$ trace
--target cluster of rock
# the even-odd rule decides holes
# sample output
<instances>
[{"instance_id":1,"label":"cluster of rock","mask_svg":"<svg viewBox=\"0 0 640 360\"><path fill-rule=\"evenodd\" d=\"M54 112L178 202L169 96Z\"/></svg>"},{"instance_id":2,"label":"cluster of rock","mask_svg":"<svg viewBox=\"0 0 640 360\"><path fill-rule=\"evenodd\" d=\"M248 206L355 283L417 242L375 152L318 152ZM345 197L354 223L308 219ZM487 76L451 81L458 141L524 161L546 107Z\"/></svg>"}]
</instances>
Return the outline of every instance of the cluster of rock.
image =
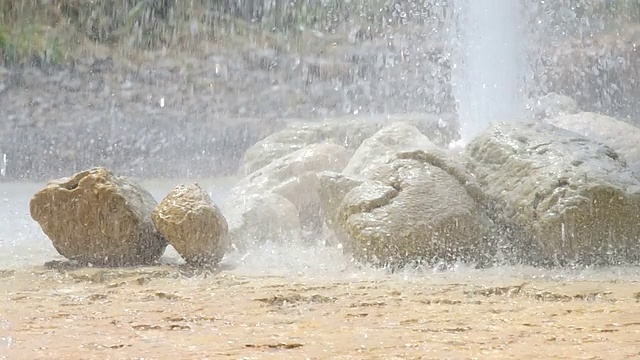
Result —
<instances>
[{"instance_id":1,"label":"cluster of rock","mask_svg":"<svg viewBox=\"0 0 640 360\"><path fill-rule=\"evenodd\" d=\"M640 141L640 129L603 115L580 111L570 99L554 95L539 100L531 120L513 123L494 124L460 151L447 148L441 133L428 128L422 129L400 118L379 127L366 123L360 125L330 122L315 126L293 125L264 139L246 152L241 167L243 178L232 191L222 209L228 221L231 243L240 250L269 241L313 241L340 246L357 260L379 266L399 267L411 262L435 264L463 261L483 264L501 258L538 265L591 264L613 264L640 261L640 159L637 145ZM342 132L341 125L351 130L351 137Z\"/></svg>"},{"instance_id":2,"label":"cluster of rock","mask_svg":"<svg viewBox=\"0 0 640 360\"><path fill-rule=\"evenodd\" d=\"M52 181L43 189L36 193L30 202L30 212L33 219L37 221L58 252L69 260L100 266L129 266L155 263L163 254L168 244L172 245L188 264L199 266L212 266L219 262L229 247L228 226L224 217L205 191L195 184L177 186L158 204L150 193L129 178L116 176L102 166L78 173L73 176Z\"/></svg>"},{"instance_id":3,"label":"cluster of rock","mask_svg":"<svg viewBox=\"0 0 640 360\"><path fill-rule=\"evenodd\" d=\"M231 190L220 211L197 185L176 187L158 206L148 193L127 179L115 177L104 169L94 169L48 185L31 200L31 212L60 253L68 258L99 264L134 264L158 260L168 241L190 264L217 263L230 248L243 252L267 242L292 243L320 243L341 247L356 260L378 266L400 267L413 262L435 265L459 262L486 264L499 257L537 265L638 263L640 259L640 152L640 129L603 115L581 112L563 97L546 97L534 112L537 119L514 123L494 124L460 151L445 146L458 136L432 117L415 115L383 121L337 119L320 123L292 123L246 150L239 172L245 177Z\"/></svg>"}]
</instances>

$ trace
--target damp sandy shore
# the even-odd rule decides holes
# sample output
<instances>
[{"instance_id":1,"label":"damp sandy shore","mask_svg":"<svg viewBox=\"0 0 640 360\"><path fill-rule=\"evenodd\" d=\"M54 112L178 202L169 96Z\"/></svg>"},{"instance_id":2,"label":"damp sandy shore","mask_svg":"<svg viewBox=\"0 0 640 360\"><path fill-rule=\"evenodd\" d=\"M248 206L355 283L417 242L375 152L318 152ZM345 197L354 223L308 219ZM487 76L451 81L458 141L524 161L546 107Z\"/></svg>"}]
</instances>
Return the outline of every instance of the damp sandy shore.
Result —
<instances>
[{"instance_id":1,"label":"damp sandy shore","mask_svg":"<svg viewBox=\"0 0 640 360\"><path fill-rule=\"evenodd\" d=\"M371 359L640 359L640 285L632 279L622 280L605 279L593 280L510 276L504 279L494 276L481 281L469 275L456 278L417 276L406 279L392 275L371 279L324 280L307 276L246 276L227 271L199 274L173 266L128 269L89 269L55 270L36 267L0 271L0 359Z\"/></svg>"}]
</instances>

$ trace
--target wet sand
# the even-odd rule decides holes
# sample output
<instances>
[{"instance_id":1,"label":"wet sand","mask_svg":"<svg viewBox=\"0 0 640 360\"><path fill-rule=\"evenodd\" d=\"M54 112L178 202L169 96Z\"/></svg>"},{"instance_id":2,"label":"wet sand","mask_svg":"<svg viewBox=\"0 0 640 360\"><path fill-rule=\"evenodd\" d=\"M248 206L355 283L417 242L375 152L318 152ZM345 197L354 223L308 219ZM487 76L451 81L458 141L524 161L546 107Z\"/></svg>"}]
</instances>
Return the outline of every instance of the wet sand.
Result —
<instances>
[{"instance_id":1,"label":"wet sand","mask_svg":"<svg viewBox=\"0 0 640 360\"><path fill-rule=\"evenodd\" d=\"M247 276L224 270L217 273L196 273L174 266L124 269L48 269L37 267L0 271L0 359L396 359L640 359L640 285L632 279L567 280L541 277L494 276L479 280L473 276L441 277L417 276L406 278L390 275L367 279L323 279L306 276Z\"/></svg>"}]
</instances>

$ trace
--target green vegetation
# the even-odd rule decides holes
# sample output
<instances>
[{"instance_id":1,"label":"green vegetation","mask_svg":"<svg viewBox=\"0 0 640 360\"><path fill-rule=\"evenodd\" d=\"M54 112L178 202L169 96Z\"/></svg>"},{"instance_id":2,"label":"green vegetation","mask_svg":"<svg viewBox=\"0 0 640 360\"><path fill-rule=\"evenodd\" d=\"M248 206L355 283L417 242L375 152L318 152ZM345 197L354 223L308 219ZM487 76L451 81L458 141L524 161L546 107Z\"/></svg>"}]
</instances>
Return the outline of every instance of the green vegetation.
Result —
<instances>
[{"instance_id":1,"label":"green vegetation","mask_svg":"<svg viewBox=\"0 0 640 360\"><path fill-rule=\"evenodd\" d=\"M161 48L178 51L186 49L197 52L203 41L229 46L251 43L295 51L313 51L318 49L317 37L311 37L313 32L321 32L325 41L342 41L355 30L356 37L361 40L374 38L395 28L410 24L422 25L446 14L445 1L425 0L350 0L193 0L189 1L171 0L120 0L116 1L74 0L0 0L0 64L10 65L33 64L55 64L64 62L96 47L117 47L122 55L133 55L137 52ZM602 1L580 0L564 0L562 4L571 3L579 16L594 16L608 24L623 22L640 22L640 3L636 0L614 0Z\"/></svg>"}]
</instances>

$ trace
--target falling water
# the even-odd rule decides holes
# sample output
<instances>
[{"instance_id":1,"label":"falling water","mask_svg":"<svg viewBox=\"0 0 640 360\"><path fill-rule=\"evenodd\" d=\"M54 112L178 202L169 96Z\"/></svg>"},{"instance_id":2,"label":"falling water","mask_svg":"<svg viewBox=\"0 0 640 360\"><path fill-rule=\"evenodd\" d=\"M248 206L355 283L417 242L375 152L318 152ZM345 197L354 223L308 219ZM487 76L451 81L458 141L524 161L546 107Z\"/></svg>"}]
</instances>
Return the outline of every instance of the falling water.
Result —
<instances>
[{"instance_id":1,"label":"falling water","mask_svg":"<svg viewBox=\"0 0 640 360\"><path fill-rule=\"evenodd\" d=\"M466 144L493 121L511 121L519 116L524 108L524 79L525 69L523 19L522 2L510 0L456 0L457 28L453 33L458 46L453 74L454 92L462 126L462 141Z\"/></svg>"}]
</instances>

